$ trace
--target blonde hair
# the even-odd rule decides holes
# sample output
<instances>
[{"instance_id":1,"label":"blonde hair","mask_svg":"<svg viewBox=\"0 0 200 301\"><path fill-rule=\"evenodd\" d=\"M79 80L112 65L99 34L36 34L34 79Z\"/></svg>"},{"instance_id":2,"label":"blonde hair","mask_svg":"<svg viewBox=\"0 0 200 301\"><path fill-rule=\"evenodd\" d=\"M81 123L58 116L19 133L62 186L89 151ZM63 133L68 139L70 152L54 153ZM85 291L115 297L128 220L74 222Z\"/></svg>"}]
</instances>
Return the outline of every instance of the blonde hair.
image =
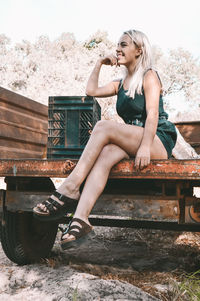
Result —
<instances>
[{"instance_id":1,"label":"blonde hair","mask_svg":"<svg viewBox=\"0 0 200 301\"><path fill-rule=\"evenodd\" d=\"M152 61L151 46L148 39L144 33L140 31L134 30L129 30L122 33L128 35L136 46L137 47L142 49L141 55L140 55L136 64L135 70L132 76L128 91L127 90L127 95L133 98L134 98L136 92L138 94L142 94L142 92L143 78L145 73L148 69L152 69ZM126 72L125 77L127 73L128 72Z\"/></svg>"}]
</instances>

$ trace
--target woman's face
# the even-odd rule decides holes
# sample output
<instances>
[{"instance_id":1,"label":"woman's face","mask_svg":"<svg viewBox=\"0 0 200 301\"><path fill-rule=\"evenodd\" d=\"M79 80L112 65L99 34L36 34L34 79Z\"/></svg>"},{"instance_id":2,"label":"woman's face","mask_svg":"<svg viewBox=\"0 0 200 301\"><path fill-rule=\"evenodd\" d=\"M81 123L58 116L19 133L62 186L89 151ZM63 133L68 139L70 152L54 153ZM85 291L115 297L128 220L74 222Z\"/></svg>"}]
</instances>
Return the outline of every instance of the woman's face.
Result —
<instances>
[{"instance_id":1,"label":"woman's face","mask_svg":"<svg viewBox=\"0 0 200 301\"><path fill-rule=\"evenodd\" d=\"M136 62L136 58L141 54L141 49L137 47L130 37L126 34L123 34L119 40L116 51L118 62L119 65L123 65L127 66Z\"/></svg>"}]
</instances>

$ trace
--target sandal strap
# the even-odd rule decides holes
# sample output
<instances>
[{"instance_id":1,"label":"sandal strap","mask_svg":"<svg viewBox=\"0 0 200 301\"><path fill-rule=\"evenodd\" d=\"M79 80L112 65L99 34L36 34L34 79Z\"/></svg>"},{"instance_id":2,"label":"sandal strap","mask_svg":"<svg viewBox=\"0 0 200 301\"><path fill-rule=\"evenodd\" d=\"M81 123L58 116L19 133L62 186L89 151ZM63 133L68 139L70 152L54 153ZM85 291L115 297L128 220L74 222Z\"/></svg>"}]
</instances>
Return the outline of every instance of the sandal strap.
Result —
<instances>
[{"instance_id":1,"label":"sandal strap","mask_svg":"<svg viewBox=\"0 0 200 301\"><path fill-rule=\"evenodd\" d=\"M54 206L50 203L46 202L45 205L46 208L51 212L55 211Z\"/></svg>"},{"instance_id":2,"label":"sandal strap","mask_svg":"<svg viewBox=\"0 0 200 301\"><path fill-rule=\"evenodd\" d=\"M50 197L47 199L41 202L40 204L44 205L48 211L43 209L39 208L39 206L34 207L33 210L34 214L46 217L48 217L48 220L56 220L57 216L59 218L63 216L66 212L68 210L74 210L74 207L77 202L78 204L78 200L72 198L66 197L68 196L63 195L56 191L54 191L51 196L55 196L57 199ZM59 200L62 202L61 204L59 201Z\"/></svg>"},{"instance_id":3,"label":"sandal strap","mask_svg":"<svg viewBox=\"0 0 200 301\"><path fill-rule=\"evenodd\" d=\"M64 235L69 234L75 236L76 240L77 239L89 233L92 229L92 227L82 220L78 218L73 218L68 225L68 226L64 232L62 234L61 240ZM74 222L78 222L81 226L81 227L78 225L70 225Z\"/></svg>"},{"instance_id":4,"label":"sandal strap","mask_svg":"<svg viewBox=\"0 0 200 301\"><path fill-rule=\"evenodd\" d=\"M45 206L48 210L52 212L55 211L55 208L60 209L62 206L60 203L50 197L48 199L42 202L43 206L44 204Z\"/></svg>"},{"instance_id":5,"label":"sandal strap","mask_svg":"<svg viewBox=\"0 0 200 301\"><path fill-rule=\"evenodd\" d=\"M67 227L62 230L62 234L61 239L62 241L62 237L66 234L67 234L70 228L72 221L72 220L68 223Z\"/></svg>"},{"instance_id":6,"label":"sandal strap","mask_svg":"<svg viewBox=\"0 0 200 301\"><path fill-rule=\"evenodd\" d=\"M70 229L68 233L72 230L75 229L79 230L79 231L83 228L77 225L73 225L69 227L71 228Z\"/></svg>"},{"instance_id":7,"label":"sandal strap","mask_svg":"<svg viewBox=\"0 0 200 301\"><path fill-rule=\"evenodd\" d=\"M57 209L59 209L63 207L63 204L60 204L57 200L53 199L50 196L48 199L43 201L42 204L45 205L45 206L51 213L55 211L55 207ZM63 195L56 191L55 191L51 194L61 201L65 203L66 201L73 200L69 198L64 195Z\"/></svg>"},{"instance_id":8,"label":"sandal strap","mask_svg":"<svg viewBox=\"0 0 200 301\"><path fill-rule=\"evenodd\" d=\"M78 218L73 218L72 221L73 223L74 221L79 223L82 227L83 228L90 230L91 230L92 227L82 220Z\"/></svg>"},{"instance_id":9,"label":"sandal strap","mask_svg":"<svg viewBox=\"0 0 200 301\"><path fill-rule=\"evenodd\" d=\"M62 194L57 191L54 191L52 195L53 195L61 201L65 203L66 202L73 201L75 200Z\"/></svg>"},{"instance_id":10,"label":"sandal strap","mask_svg":"<svg viewBox=\"0 0 200 301\"><path fill-rule=\"evenodd\" d=\"M75 232L81 232L79 231L83 228L77 225L72 225L71 227L71 222L73 221L70 221L70 222L67 227L68 228L65 228L62 232L62 236L64 236L66 234L71 234L70 231L74 229L75 229L79 230Z\"/></svg>"},{"instance_id":11,"label":"sandal strap","mask_svg":"<svg viewBox=\"0 0 200 301\"><path fill-rule=\"evenodd\" d=\"M73 235L76 239L80 238L86 234L88 233L77 232L79 231L74 230L70 230L68 233L68 234Z\"/></svg>"},{"instance_id":12,"label":"sandal strap","mask_svg":"<svg viewBox=\"0 0 200 301\"><path fill-rule=\"evenodd\" d=\"M52 204L52 205L58 209L62 207L62 206L59 202L55 200L50 197L51 198L49 198L46 200Z\"/></svg>"}]
</instances>

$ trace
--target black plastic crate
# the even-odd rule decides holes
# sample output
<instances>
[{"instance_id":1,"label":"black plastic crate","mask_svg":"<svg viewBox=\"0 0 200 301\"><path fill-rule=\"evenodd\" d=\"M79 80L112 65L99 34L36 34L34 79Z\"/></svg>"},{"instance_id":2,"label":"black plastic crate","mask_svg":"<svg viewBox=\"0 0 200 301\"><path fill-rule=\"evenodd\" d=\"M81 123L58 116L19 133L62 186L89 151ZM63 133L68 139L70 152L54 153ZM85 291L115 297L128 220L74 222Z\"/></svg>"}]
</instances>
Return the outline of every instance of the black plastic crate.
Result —
<instances>
[{"instance_id":1,"label":"black plastic crate","mask_svg":"<svg viewBox=\"0 0 200 301\"><path fill-rule=\"evenodd\" d=\"M47 158L51 159L74 158L74 159L79 158L90 136L92 130L97 121L101 119L101 110L100 106L97 101L94 97L84 96L58 96L54 97L49 97L48 116L48 137Z\"/></svg>"}]
</instances>

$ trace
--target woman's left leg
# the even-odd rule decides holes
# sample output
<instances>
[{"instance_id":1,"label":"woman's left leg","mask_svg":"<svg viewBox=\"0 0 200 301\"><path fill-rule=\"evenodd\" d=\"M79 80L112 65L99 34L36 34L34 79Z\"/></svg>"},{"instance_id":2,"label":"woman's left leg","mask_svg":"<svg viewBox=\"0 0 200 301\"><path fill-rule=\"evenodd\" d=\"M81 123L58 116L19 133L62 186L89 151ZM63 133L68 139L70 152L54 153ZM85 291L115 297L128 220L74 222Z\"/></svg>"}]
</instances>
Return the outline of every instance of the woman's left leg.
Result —
<instances>
[{"instance_id":1,"label":"woman's left leg","mask_svg":"<svg viewBox=\"0 0 200 301\"><path fill-rule=\"evenodd\" d=\"M129 158L128 154L118 146L113 144L109 144L104 147L97 160L95 164L91 170L88 176L85 184L75 213L73 218L78 218L82 220L86 223L90 225L88 219L88 217L96 201L104 189L111 169L114 165L120 161L125 158ZM70 241L76 238L72 235L67 234L62 237L65 241L66 239ZM74 221L72 225L78 225L80 226L78 222Z\"/></svg>"},{"instance_id":2,"label":"woman's left leg","mask_svg":"<svg viewBox=\"0 0 200 301\"><path fill-rule=\"evenodd\" d=\"M143 136L144 128L137 126L124 124L120 124L113 121L99 121L95 127L89 140L75 168L66 179L58 189L57 192L61 194L66 198L79 199L75 197L79 194L79 188L82 182L83 182L90 172L97 160L104 147L109 144L113 144L117 146L123 150L131 156L135 156L140 145ZM48 204L48 200L43 204L39 204L33 209L36 214L42 215L46 215L48 219L49 212L48 205L53 208L53 214L54 212L57 219L56 207L61 207L60 212L58 209L59 217L62 216L66 206L66 201L62 202L62 199L54 195L50 198L52 199L51 204ZM167 153L162 143L156 135L151 147L151 159L158 158L163 159L167 158ZM70 190L73 191L73 194L69 193ZM69 187L71 182L73 185ZM56 204L54 204L56 200Z\"/></svg>"}]
</instances>

